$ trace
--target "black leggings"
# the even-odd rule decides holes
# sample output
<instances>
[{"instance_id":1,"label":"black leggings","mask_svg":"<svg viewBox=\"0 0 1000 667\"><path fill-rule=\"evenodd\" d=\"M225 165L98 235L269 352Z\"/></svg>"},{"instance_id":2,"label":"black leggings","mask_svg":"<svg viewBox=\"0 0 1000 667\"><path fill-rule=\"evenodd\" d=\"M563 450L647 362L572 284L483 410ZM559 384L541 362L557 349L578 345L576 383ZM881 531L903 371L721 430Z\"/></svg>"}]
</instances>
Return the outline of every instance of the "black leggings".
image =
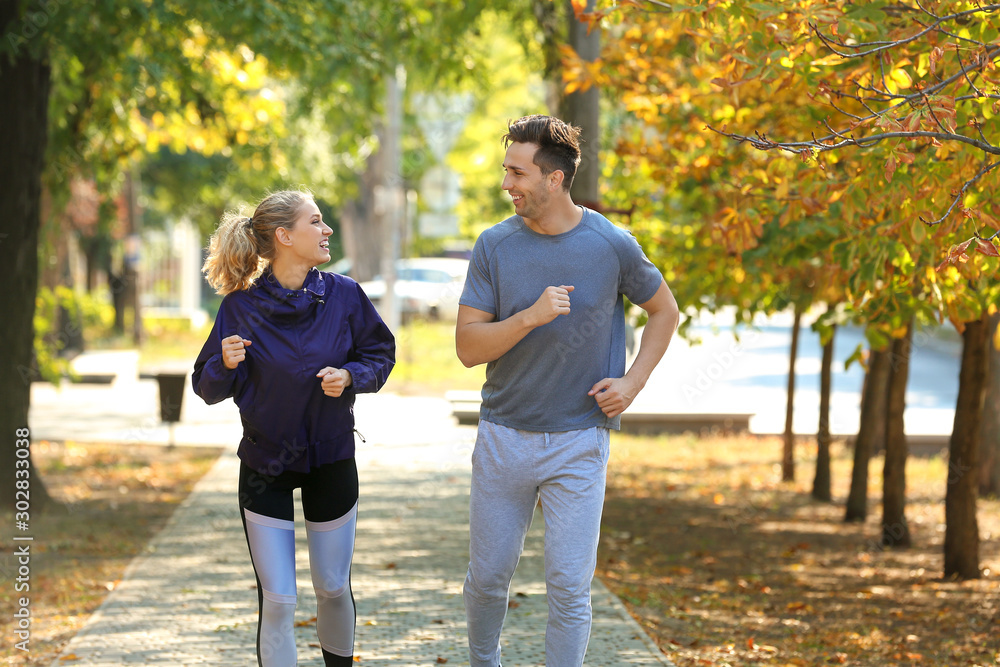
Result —
<instances>
[{"instance_id":1,"label":"black leggings","mask_svg":"<svg viewBox=\"0 0 1000 667\"><path fill-rule=\"evenodd\" d=\"M310 570L317 599L317 630L326 667L352 664L356 610L350 584L350 571L355 536L358 494L358 476L354 458L317 467L308 473L284 472L276 476L262 474L242 464L239 483L239 500L244 529L257 581L259 612L257 651L259 667L294 667L297 663L294 635L294 613L296 601L293 489L300 488L309 547Z\"/></svg>"}]
</instances>

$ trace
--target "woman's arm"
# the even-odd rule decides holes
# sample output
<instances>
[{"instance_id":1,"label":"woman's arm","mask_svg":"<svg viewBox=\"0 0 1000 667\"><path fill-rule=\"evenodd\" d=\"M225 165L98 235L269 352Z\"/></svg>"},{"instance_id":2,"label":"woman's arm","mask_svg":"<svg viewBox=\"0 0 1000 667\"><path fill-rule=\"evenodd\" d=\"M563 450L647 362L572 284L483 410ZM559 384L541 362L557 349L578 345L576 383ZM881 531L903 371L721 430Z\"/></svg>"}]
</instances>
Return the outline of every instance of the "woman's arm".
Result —
<instances>
[{"instance_id":1,"label":"woman's arm","mask_svg":"<svg viewBox=\"0 0 1000 667\"><path fill-rule=\"evenodd\" d=\"M357 311L348 316L354 342L354 347L350 359L342 368L350 374L349 382L345 377L345 389L350 388L356 393L376 392L385 384L395 363L395 340L393 334L384 323L375 308L360 287L356 287L359 299L356 305Z\"/></svg>"}]
</instances>

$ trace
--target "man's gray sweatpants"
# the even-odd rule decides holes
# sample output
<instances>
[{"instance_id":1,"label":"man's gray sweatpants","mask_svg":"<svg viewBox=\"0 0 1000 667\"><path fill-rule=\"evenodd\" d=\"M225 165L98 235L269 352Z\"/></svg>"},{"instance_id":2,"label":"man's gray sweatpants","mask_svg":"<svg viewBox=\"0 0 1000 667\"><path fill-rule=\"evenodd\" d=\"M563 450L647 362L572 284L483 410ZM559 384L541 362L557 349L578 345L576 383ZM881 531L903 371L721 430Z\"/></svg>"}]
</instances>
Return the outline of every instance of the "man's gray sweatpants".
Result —
<instances>
[{"instance_id":1,"label":"man's gray sweatpants","mask_svg":"<svg viewBox=\"0 0 1000 667\"><path fill-rule=\"evenodd\" d=\"M481 420L473 456L473 471L470 505L470 563L464 590L471 667L498 667L500 663L500 635L508 604L509 588L536 505L540 497L545 525L545 569L549 612L546 633L546 667L581 667L589 639L592 615L590 593L595 567L609 453L609 430L602 428L550 433L522 431Z\"/></svg>"}]
</instances>

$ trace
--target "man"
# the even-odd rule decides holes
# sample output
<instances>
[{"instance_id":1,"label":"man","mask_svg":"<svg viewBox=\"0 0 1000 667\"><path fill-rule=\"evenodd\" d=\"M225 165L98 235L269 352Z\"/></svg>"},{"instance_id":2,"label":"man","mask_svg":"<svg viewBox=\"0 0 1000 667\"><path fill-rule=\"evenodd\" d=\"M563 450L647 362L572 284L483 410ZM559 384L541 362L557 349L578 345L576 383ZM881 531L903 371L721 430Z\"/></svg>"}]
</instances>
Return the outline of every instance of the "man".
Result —
<instances>
[{"instance_id":1,"label":"man","mask_svg":"<svg viewBox=\"0 0 1000 667\"><path fill-rule=\"evenodd\" d=\"M472 667L500 666L500 635L508 603L509 587L535 507L540 498L545 525L545 565L549 614L546 635L547 667L579 667L583 662L591 627L590 589L595 567L609 450L609 430L619 428L621 414L631 404L667 348L679 318L677 304L658 270L648 260L634 238L595 212L575 205L569 193L580 160L579 129L550 116L524 116L507 127L503 188L511 196L516 214L482 233L475 246L456 324L456 352L466 367L487 363L478 435L473 455L473 475L470 505L470 564L464 589ZM649 314L636 359L625 374L625 323L622 294Z\"/></svg>"}]
</instances>

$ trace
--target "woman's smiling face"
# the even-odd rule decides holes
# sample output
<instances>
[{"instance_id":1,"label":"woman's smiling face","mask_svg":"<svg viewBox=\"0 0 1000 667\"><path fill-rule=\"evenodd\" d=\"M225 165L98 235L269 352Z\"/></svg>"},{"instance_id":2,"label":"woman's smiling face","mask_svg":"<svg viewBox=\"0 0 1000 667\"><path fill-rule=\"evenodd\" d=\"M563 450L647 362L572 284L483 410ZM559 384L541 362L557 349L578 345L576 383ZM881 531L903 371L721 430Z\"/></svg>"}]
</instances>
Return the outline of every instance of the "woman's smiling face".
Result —
<instances>
[{"instance_id":1,"label":"woman's smiling face","mask_svg":"<svg viewBox=\"0 0 1000 667\"><path fill-rule=\"evenodd\" d=\"M308 199L302 206L291 228L284 228L290 243L284 246L287 258L297 262L308 263L310 267L324 264L330 261L329 238L333 231L330 227L323 222L322 215L314 200Z\"/></svg>"}]
</instances>

